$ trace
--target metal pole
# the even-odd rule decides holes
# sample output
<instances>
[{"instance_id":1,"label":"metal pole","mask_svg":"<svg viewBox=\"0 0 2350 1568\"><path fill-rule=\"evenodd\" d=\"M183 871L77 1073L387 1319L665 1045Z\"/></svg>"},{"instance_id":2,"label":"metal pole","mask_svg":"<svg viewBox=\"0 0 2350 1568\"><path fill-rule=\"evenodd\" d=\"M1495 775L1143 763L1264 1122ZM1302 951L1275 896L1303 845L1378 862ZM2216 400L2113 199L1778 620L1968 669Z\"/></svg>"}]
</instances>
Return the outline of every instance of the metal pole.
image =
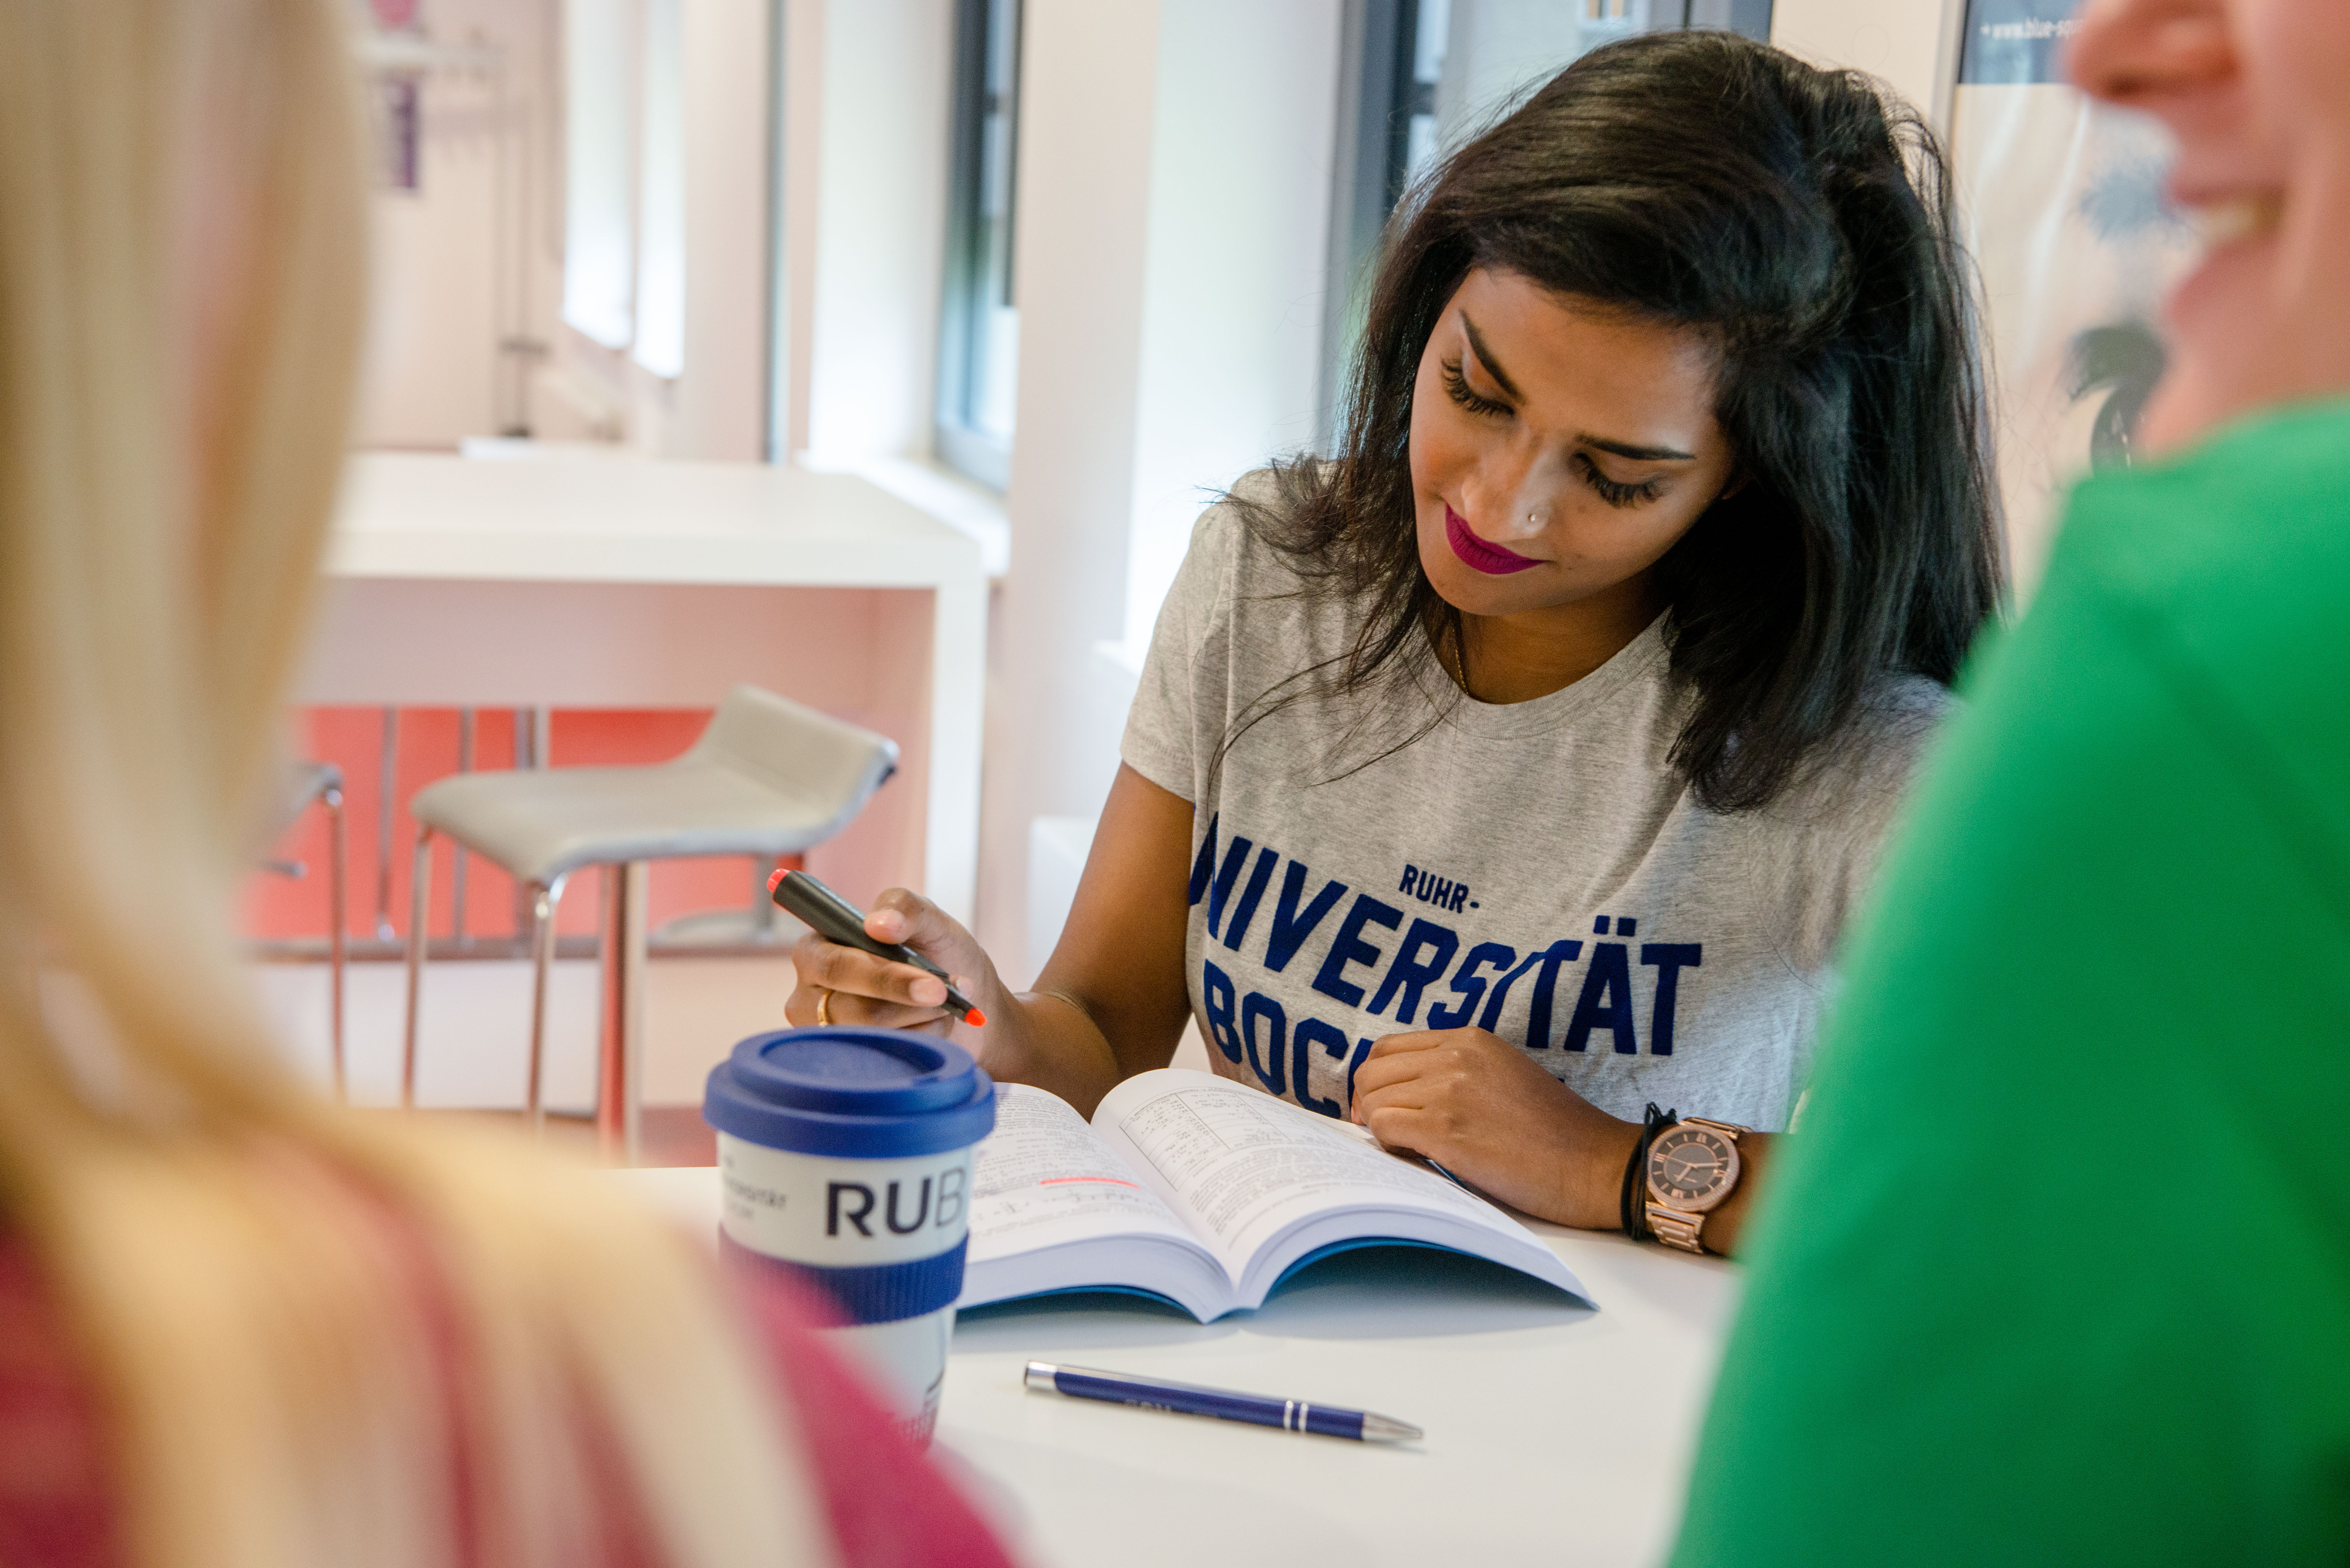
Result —
<instances>
[{"instance_id":1,"label":"metal pole","mask_svg":"<svg viewBox=\"0 0 2350 1568\"><path fill-rule=\"evenodd\" d=\"M396 808L399 709L388 704L383 708L380 765L380 794L378 817L378 888L376 905L375 935L379 940L390 941L395 935L391 919L393 846Z\"/></svg>"},{"instance_id":2,"label":"metal pole","mask_svg":"<svg viewBox=\"0 0 2350 1568\"><path fill-rule=\"evenodd\" d=\"M462 841L452 837L452 938L461 948L470 941L466 931L466 907L468 867L467 851ZM461 775L473 770L476 724L474 709L467 705L459 709L459 742L458 771Z\"/></svg>"},{"instance_id":3,"label":"metal pole","mask_svg":"<svg viewBox=\"0 0 2350 1568\"><path fill-rule=\"evenodd\" d=\"M648 866L642 861L604 867L597 1116L599 1152L606 1163L638 1164L641 1157L640 1089L643 1053L643 1010Z\"/></svg>"},{"instance_id":4,"label":"metal pole","mask_svg":"<svg viewBox=\"0 0 2350 1568\"><path fill-rule=\"evenodd\" d=\"M533 1137L543 1136L545 1119L541 1083L547 1018L550 972L556 943L556 919L564 887L568 874L556 876L548 886L532 885L529 889L534 914L534 986L525 1107Z\"/></svg>"},{"instance_id":5,"label":"metal pole","mask_svg":"<svg viewBox=\"0 0 2350 1568\"><path fill-rule=\"evenodd\" d=\"M348 1103L345 981L347 959L346 929L347 834L344 815L344 794L340 788L330 788L322 794L330 825L329 895L330 1033L335 1095L338 1102Z\"/></svg>"},{"instance_id":6,"label":"metal pole","mask_svg":"<svg viewBox=\"0 0 2350 1568\"><path fill-rule=\"evenodd\" d=\"M415 845L412 875L411 927L408 937L407 1000L401 1082L401 1105L404 1110L414 1108L420 1007L422 974L429 956L429 914L431 870L431 828L420 828Z\"/></svg>"},{"instance_id":7,"label":"metal pole","mask_svg":"<svg viewBox=\"0 0 2350 1568\"><path fill-rule=\"evenodd\" d=\"M544 751L540 743L540 711L533 706L514 709L512 764L517 771L536 769L544 765ZM534 931L535 902L530 888L517 878L515 890L514 938L518 944Z\"/></svg>"}]
</instances>

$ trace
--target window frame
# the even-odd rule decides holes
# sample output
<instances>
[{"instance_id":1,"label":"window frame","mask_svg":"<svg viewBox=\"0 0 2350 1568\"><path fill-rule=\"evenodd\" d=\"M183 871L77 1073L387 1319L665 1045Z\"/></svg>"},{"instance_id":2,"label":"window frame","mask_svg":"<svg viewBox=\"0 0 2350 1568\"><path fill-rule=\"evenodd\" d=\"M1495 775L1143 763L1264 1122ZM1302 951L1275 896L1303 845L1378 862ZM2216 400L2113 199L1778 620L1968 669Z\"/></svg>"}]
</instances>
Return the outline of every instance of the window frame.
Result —
<instances>
[{"instance_id":1,"label":"window frame","mask_svg":"<svg viewBox=\"0 0 2350 1568\"><path fill-rule=\"evenodd\" d=\"M1321 419L1323 451L1334 451L1340 435L1347 374L1356 349L1371 277L1387 224L1412 177L1410 155L1413 120L1435 116L1437 82L1422 76L1421 18L1434 13L1449 29L1453 8L1477 0L1346 0L1343 22L1340 98L1334 173ZM1648 32L1718 27L1768 43L1775 0L1652 0ZM1589 17L1602 0L1572 0Z\"/></svg>"},{"instance_id":2,"label":"window frame","mask_svg":"<svg viewBox=\"0 0 2350 1568\"><path fill-rule=\"evenodd\" d=\"M998 493L1008 487L1011 441L976 425L971 414L985 364L983 354L990 304L980 297L991 276L990 236L983 216L989 173L987 135L993 36L998 7L1008 10L1007 84L998 98L1008 100L1003 153L1003 306L1012 307L1016 297L1016 212L1023 0L957 0L944 262L942 271L934 423L934 453L940 462Z\"/></svg>"}]
</instances>

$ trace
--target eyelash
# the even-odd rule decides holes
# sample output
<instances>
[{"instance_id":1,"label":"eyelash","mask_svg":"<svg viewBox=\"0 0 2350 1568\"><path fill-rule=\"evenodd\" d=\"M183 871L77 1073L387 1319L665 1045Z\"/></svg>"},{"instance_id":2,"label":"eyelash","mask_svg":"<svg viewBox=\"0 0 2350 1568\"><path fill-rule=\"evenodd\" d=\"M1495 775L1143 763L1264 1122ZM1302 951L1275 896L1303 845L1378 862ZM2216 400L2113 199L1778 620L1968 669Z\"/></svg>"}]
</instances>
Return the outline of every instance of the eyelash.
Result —
<instances>
[{"instance_id":1,"label":"eyelash","mask_svg":"<svg viewBox=\"0 0 2350 1568\"><path fill-rule=\"evenodd\" d=\"M1654 501L1661 493L1661 482L1656 478L1633 485L1608 479L1586 454L1577 453L1574 461L1586 481L1607 505L1627 509ZM1508 404L1480 396L1468 386L1460 359L1441 362L1442 379L1447 394L1458 406L1473 414L1483 416L1506 415L1513 411Z\"/></svg>"},{"instance_id":2,"label":"eyelash","mask_svg":"<svg viewBox=\"0 0 2350 1568\"><path fill-rule=\"evenodd\" d=\"M1486 416L1505 415L1513 411L1509 404L1480 396L1467 385L1461 360L1442 361L1442 376L1447 395L1458 405L1471 413Z\"/></svg>"},{"instance_id":3,"label":"eyelash","mask_svg":"<svg viewBox=\"0 0 2350 1568\"><path fill-rule=\"evenodd\" d=\"M1585 453L1576 453L1575 462L1586 481L1606 503L1613 507L1627 508L1654 501L1661 492L1661 481L1654 478L1634 485L1609 480Z\"/></svg>"}]
</instances>

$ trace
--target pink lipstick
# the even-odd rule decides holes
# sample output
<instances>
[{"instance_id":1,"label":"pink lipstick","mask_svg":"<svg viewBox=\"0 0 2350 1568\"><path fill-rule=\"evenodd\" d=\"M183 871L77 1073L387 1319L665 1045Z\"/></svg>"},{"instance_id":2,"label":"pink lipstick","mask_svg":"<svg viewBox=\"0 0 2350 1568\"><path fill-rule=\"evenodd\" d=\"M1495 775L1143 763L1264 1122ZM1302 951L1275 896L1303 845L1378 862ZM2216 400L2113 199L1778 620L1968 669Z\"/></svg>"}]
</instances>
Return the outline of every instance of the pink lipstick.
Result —
<instances>
[{"instance_id":1,"label":"pink lipstick","mask_svg":"<svg viewBox=\"0 0 2350 1568\"><path fill-rule=\"evenodd\" d=\"M1497 576L1512 574L1546 563L1519 554L1484 540L1473 533L1466 523L1448 504L1446 507L1446 525L1448 541L1457 556L1466 564L1482 573Z\"/></svg>"}]
</instances>

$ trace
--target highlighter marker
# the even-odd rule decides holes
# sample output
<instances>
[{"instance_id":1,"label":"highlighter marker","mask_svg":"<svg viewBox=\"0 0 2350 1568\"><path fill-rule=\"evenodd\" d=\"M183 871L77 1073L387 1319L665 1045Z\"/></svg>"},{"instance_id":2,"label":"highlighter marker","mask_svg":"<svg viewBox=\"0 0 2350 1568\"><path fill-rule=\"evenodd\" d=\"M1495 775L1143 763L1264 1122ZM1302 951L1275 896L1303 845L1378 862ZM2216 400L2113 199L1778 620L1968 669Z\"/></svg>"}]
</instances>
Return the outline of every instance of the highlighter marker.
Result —
<instances>
[{"instance_id":1,"label":"highlighter marker","mask_svg":"<svg viewBox=\"0 0 2350 1568\"><path fill-rule=\"evenodd\" d=\"M946 1004L972 1026L983 1026L985 1015L955 988L946 972L927 958L908 946L879 940L865 931L865 914L816 878L804 871L777 868L767 883L773 901L827 940L921 970L946 983Z\"/></svg>"}]
</instances>

